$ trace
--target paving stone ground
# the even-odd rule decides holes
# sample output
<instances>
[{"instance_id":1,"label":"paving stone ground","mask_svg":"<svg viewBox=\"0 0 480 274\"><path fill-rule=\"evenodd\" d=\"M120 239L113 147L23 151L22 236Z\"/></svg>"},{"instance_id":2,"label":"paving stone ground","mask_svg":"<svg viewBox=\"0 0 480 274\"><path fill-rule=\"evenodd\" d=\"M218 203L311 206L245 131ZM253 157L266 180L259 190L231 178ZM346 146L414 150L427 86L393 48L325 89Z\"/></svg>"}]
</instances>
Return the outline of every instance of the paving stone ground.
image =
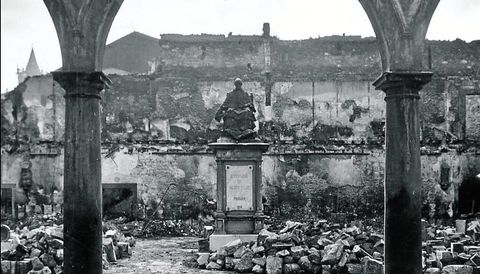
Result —
<instances>
[{"instance_id":1,"label":"paving stone ground","mask_svg":"<svg viewBox=\"0 0 480 274\"><path fill-rule=\"evenodd\" d=\"M226 271L217 271L201 270L196 268L188 267L186 261L197 253L198 249L198 238L192 237L174 237L172 238L148 239L137 239L136 245L133 249L133 253L130 258L118 260L116 263L110 264L109 269L102 271L106 274L148 274L152 273L161 274L166 274L183 273L188 274L201 273L205 274L212 273L218 274L227 273L234 273Z\"/></svg>"}]
</instances>

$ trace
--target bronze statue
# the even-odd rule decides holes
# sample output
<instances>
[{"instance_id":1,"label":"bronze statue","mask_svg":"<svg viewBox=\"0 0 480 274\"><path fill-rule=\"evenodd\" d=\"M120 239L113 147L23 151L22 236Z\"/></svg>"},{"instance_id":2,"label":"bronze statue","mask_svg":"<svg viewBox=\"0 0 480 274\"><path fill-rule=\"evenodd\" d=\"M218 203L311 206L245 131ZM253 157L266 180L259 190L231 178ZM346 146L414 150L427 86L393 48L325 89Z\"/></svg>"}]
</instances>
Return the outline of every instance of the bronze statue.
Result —
<instances>
[{"instance_id":1,"label":"bronze statue","mask_svg":"<svg viewBox=\"0 0 480 274\"><path fill-rule=\"evenodd\" d=\"M238 78L234 80L235 89L227 94L227 97L214 117L219 123L223 118L223 132L226 136L235 140L236 141L243 141L254 140L256 136L255 125L256 120L254 114L256 111L253 102L253 97L242 89L242 80Z\"/></svg>"}]
</instances>

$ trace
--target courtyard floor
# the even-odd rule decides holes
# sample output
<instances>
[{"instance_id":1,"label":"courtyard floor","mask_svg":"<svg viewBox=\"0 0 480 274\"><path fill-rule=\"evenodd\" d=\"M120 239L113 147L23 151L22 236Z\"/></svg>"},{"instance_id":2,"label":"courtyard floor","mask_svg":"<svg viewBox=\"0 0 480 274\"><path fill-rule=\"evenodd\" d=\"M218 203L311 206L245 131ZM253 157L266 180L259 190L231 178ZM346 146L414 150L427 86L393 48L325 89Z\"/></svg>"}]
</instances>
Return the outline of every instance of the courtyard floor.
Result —
<instances>
[{"instance_id":1,"label":"courtyard floor","mask_svg":"<svg viewBox=\"0 0 480 274\"><path fill-rule=\"evenodd\" d=\"M195 256L198 251L198 242L199 238L193 237L167 237L169 238L149 239L137 239L136 245L133 249L133 253L131 257L127 259L120 259L115 263L111 263L108 269L103 271L103 273L110 274L141 274L154 273L165 274L184 273L188 274L201 273L213 273L217 274L226 273L232 273L234 272L221 271L201 270L197 268L188 267L188 262L194 260Z\"/></svg>"}]
</instances>

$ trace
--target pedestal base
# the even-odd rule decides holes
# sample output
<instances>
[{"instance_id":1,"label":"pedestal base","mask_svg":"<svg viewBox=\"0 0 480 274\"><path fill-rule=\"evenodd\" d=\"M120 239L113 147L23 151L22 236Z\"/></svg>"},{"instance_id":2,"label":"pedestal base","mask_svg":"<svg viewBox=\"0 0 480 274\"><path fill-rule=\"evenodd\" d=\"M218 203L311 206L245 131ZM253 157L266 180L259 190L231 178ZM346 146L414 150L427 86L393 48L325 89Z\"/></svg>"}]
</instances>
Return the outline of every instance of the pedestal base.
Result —
<instances>
[{"instance_id":1,"label":"pedestal base","mask_svg":"<svg viewBox=\"0 0 480 274\"><path fill-rule=\"evenodd\" d=\"M216 235L214 234L209 237L209 249L212 251L216 251L221 247L230 242L234 240L240 239L242 242L246 242L257 241L258 234L230 234Z\"/></svg>"}]
</instances>

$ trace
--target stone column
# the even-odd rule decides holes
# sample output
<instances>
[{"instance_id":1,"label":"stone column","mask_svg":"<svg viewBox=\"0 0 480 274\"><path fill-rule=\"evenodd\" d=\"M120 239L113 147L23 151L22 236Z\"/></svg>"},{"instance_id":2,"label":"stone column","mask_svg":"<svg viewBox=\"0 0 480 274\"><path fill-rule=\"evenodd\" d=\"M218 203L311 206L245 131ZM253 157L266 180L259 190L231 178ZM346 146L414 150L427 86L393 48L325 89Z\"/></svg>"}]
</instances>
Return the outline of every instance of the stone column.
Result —
<instances>
[{"instance_id":1,"label":"stone column","mask_svg":"<svg viewBox=\"0 0 480 274\"><path fill-rule=\"evenodd\" d=\"M431 80L432 72L403 72L384 72L374 83L375 88L383 90L386 94L386 134L385 138L386 146L385 175L385 267L386 273L422 273L421 209L422 189L420 155L420 133L418 112L419 92L423 86Z\"/></svg>"},{"instance_id":2,"label":"stone column","mask_svg":"<svg viewBox=\"0 0 480 274\"><path fill-rule=\"evenodd\" d=\"M102 273L102 206L101 171L101 153L100 146L101 126L100 93L105 87L109 79L101 72L53 72L53 77L66 91L64 163L64 235L65 239L64 246L65 258L64 273Z\"/></svg>"}]
</instances>

